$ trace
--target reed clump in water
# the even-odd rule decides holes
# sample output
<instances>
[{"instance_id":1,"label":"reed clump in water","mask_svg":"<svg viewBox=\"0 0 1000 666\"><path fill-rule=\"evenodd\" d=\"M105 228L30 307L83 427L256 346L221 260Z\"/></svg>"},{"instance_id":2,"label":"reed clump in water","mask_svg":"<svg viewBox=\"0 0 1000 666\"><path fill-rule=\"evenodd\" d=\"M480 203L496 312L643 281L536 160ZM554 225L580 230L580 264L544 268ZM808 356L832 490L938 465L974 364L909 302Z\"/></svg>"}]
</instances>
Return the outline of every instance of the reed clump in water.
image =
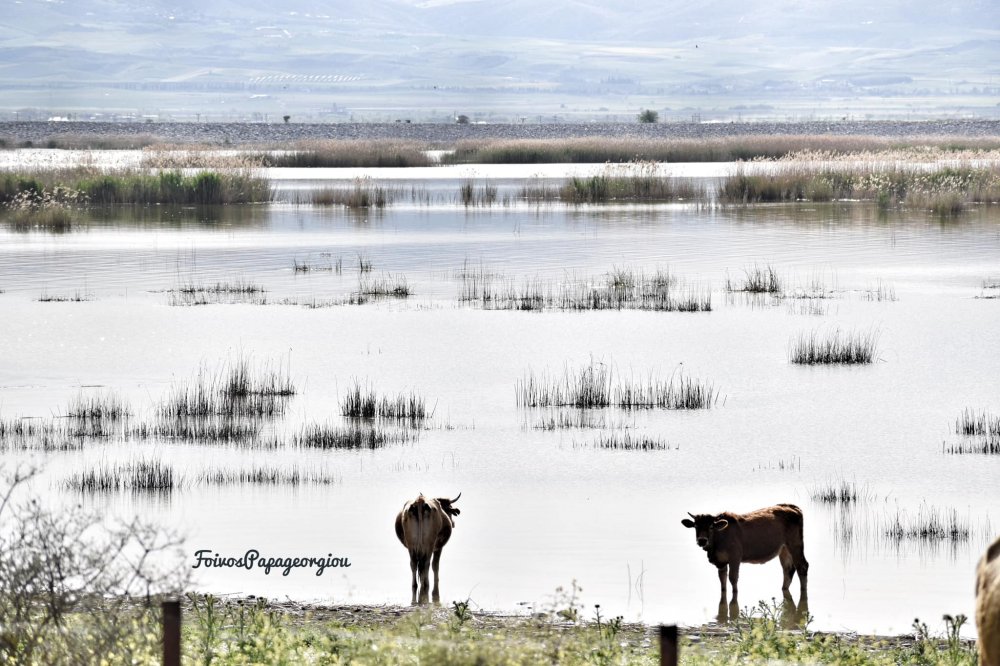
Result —
<instances>
[{"instance_id":1,"label":"reed clump in water","mask_svg":"<svg viewBox=\"0 0 1000 666\"><path fill-rule=\"evenodd\" d=\"M357 381L347 393L341 403L341 414L346 417L373 419L380 418L416 421L424 419L431 415L427 409L425 399L421 396L414 392L406 393L400 393L394 396L378 396L371 387L362 387Z\"/></svg>"},{"instance_id":2,"label":"reed clump in water","mask_svg":"<svg viewBox=\"0 0 1000 666\"><path fill-rule=\"evenodd\" d=\"M359 289L358 293L362 296L379 297L405 298L413 294L405 276L401 274L397 275L386 273L379 277L369 276L362 276L359 282Z\"/></svg>"},{"instance_id":3,"label":"reed clump in water","mask_svg":"<svg viewBox=\"0 0 1000 666\"><path fill-rule=\"evenodd\" d=\"M469 178L460 185L458 197L461 204L466 207L490 207L498 201L498 189L496 185L487 181L480 185L473 179Z\"/></svg>"},{"instance_id":4,"label":"reed clump in water","mask_svg":"<svg viewBox=\"0 0 1000 666\"><path fill-rule=\"evenodd\" d=\"M887 138L866 136L792 135L767 135L692 139L663 139L640 137L591 137L564 139L520 140L467 140L456 143L454 153L445 155L442 161L446 163L509 163L513 164L629 162L635 160L666 162L725 162L766 158L773 159L807 154L828 160L838 156L860 156L881 161L944 159L984 159L983 151L995 151L1000 148L1000 141L995 137L973 137L957 139L953 137Z\"/></svg>"},{"instance_id":5,"label":"reed clump in water","mask_svg":"<svg viewBox=\"0 0 1000 666\"><path fill-rule=\"evenodd\" d=\"M622 202L663 202L683 200L694 200L700 196L700 191L687 180L658 176L659 165L654 162L633 162L628 164L610 165L600 174L588 177L572 177L559 191L559 199L564 202L575 204L595 204L615 201ZM522 198L527 198L530 193L522 192Z\"/></svg>"},{"instance_id":6,"label":"reed clump in water","mask_svg":"<svg viewBox=\"0 0 1000 666\"><path fill-rule=\"evenodd\" d=\"M193 382L175 386L158 407L159 416L171 418L218 416L233 417L275 417L283 414L289 397L296 393L286 367L269 363L254 366L246 356L238 356L233 361L212 373L202 366Z\"/></svg>"},{"instance_id":7,"label":"reed clump in water","mask_svg":"<svg viewBox=\"0 0 1000 666\"><path fill-rule=\"evenodd\" d=\"M712 310L711 293L709 288L681 287L678 279L668 271L658 269L652 273L628 268L616 268L597 279L570 279L558 284L537 278L525 279L519 285L512 279L485 271L462 273L459 296L460 302L477 303L485 309L506 310L540 310L551 309L574 310L611 310L632 309L669 312L706 312Z\"/></svg>"},{"instance_id":8,"label":"reed clump in water","mask_svg":"<svg viewBox=\"0 0 1000 666\"><path fill-rule=\"evenodd\" d=\"M955 433L964 437L959 443L943 444L944 452L954 454L978 454L995 455L1000 454L1000 417L985 411L977 412L966 408L955 422Z\"/></svg>"},{"instance_id":9,"label":"reed clump in water","mask_svg":"<svg viewBox=\"0 0 1000 666\"><path fill-rule=\"evenodd\" d=\"M373 450L382 448L391 443L405 441L409 436L403 431L391 431L373 426L361 425L335 426L326 424L312 424L304 427L292 440L293 445L300 447L324 449Z\"/></svg>"},{"instance_id":10,"label":"reed clump in water","mask_svg":"<svg viewBox=\"0 0 1000 666\"><path fill-rule=\"evenodd\" d=\"M32 192L39 196L54 193L59 188L80 193L88 206L102 206L127 204L148 205L162 204L191 205L258 203L271 201L273 194L269 181L251 169L201 172L190 176L176 170L150 173L145 169L122 169L104 170L90 167L31 172L22 171L0 174L0 204L10 201L23 192Z\"/></svg>"},{"instance_id":11,"label":"reed clump in water","mask_svg":"<svg viewBox=\"0 0 1000 666\"><path fill-rule=\"evenodd\" d=\"M237 304L242 303L260 305L267 304L266 289L246 279L239 278L232 281L202 284L191 281L180 284L169 290L169 304L173 306L187 306L217 304Z\"/></svg>"},{"instance_id":12,"label":"reed clump in water","mask_svg":"<svg viewBox=\"0 0 1000 666\"><path fill-rule=\"evenodd\" d=\"M347 187L330 187L314 190L311 195L311 202L315 205L337 205L355 209L375 208L380 209L387 207L397 200L401 194L399 190L380 183L369 176L365 176L354 179L353 185Z\"/></svg>"},{"instance_id":13,"label":"reed clump in water","mask_svg":"<svg viewBox=\"0 0 1000 666\"><path fill-rule=\"evenodd\" d=\"M859 488L855 482L842 480L829 480L813 488L810 492L810 499L826 504L850 504L870 499L873 494L864 487Z\"/></svg>"},{"instance_id":14,"label":"reed clump in water","mask_svg":"<svg viewBox=\"0 0 1000 666\"><path fill-rule=\"evenodd\" d=\"M650 377L646 381L614 380L608 364L592 361L578 370L566 366L561 377L551 377L544 374L538 376L529 371L523 380L518 381L515 388L518 407L560 407L597 408L604 407L686 409L709 409L718 401L719 393L710 382L696 380L677 371L666 381Z\"/></svg>"},{"instance_id":15,"label":"reed clump in water","mask_svg":"<svg viewBox=\"0 0 1000 666\"><path fill-rule=\"evenodd\" d=\"M627 430L620 433L603 434L590 444L592 448L623 451L663 451L679 448L676 446L671 446L669 442L660 438L635 434Z\"/></svg>"},{"instance_id":16,"label":"reed clump in water","mask_svg":"<svg viewBox=\"0 0 1000 666\"><path fill-rule=\"evenodd\" d=\"M93 294L88 292L77 290L71 295L54 295L44 291L36 300L39 302L56 302L60 303L65 302L86 302L94 300Z\"/></svg>"},{"instance_id":17,"label":"reed clump in water","mask_svg":"<svg viewBox=\"0 0 1000 666\"><path fill-rule=\"evenodd\" d=\"M797 165L793 163L768 172L752 173L743 168L723 180L716 193L719 202L748 204L766 202L857 200L872 201L883 207L902 206L930 211L942 215L956 214L973 204L1000 204L1000 166L950 166L929 170L872 164L852 166L818 168L807 164Z\"/></svg>"},{"instance_id":18,"label":"reed clump in water","mask_svg":"<svg viewBox=\"0 0 1000 666\"><path fill-rule=\"evenodd\" d=\"M744 268L744 276L742 280L738 281L731 280L727 274L725 285L725 290L730 293L741 292L757 294L765 294L780 295L783 291L783 283L773 265L753 264Z\"/></svg>"},{"instance_id":19,"label":"reed clump in water","mask_svg":"<svg viewBox=\"0 0 1000 666\"><path fill-rule=\"evenodd\" d=\"M132 409L118 393L108 392L86 395L81 392L70 403L67 410L67 416L75 419L96 420L120 420L132 416Z\"/></svg>"},{"instance_id":20,"label":"reed clump in water","mask_svg":"<svg viewBox=\"0 0 1000 666\"><path fill-rule=\"evenodd\" d=\"M884 534L887 539L898 542L904 540L939 541L962 542L968 541L974 535L970 520L959 515L955 508L943 509L922 504L914 516L898 509L894 515L889 517L888 523L884 529Z\"/></svg>"},{"instance_id":21,"label":"reed clump in water","mask_svg":"<svg viewBox=\"0 0 1000 666\"><path fill-rule=\"evenodd\" d=\"M1000 436L1000 416L994 415L985 411L981 411L977 412L970 409L965 409L956 421L955 428L956 434L967 435L989 435Z\"/></svg>"},{"instance_id":22,"label":"reed clump in water","mask_svg":"<svg viewBox=\"0 0 1000 666\"><path fill-rule=\"evenodd\" d=\"M227 486L238 485L279 485L296 486L306 484L327 485L341 482L340 477L325 470L312 468L304 469L298 467L288 468L266 465L238 468L225 468L201 471L195 478L196 483Z\"/></svg>"},{"instance_id":23,"label":"reed clump in water","mask_svg":"<svg viewBox=\"0 0 1000 666\"><path fill-rule=\"evenodd\" d=\"M83 208L87 202L87 196L83 192L59 185L45 189L37 183L29 181L20 184L26 188L11 194L2 205L11 212L8 218L12 230L20 232L39 230L54 233L67 233L73 229L75 212Z\"/></svg>"},{"instance_id":24,"label":"reed clump in water","mask_svg":"<svg viewBox=\"0 0 1000 666\"><path fill-rule=\"evenodd\" d=\"M18 418L14 419L0 419L0 451L30 451L47 452L77 450L83 448L86 438L103 438L109 433L101 424L83 423L69 423L64 420L57 421L37 419Z\"/></svg>"},{"instance_id":25,"label":"reed clump in water","mask_svg":"<svg viewBox=\"0 0 1000 666\"><path fill-rule=\"evenodd\" d=\"M93 493L122 491L168 493L178 488L180 484L172 467L156 459L133 461L110 465L105 464L92 469L73 473L63 481L63 486L67 489Z\"/></svg>"},{"instance_id":26,"label":"reed clump in water","mask_svg":"<svg viewBox=\"0 0 1000 666\"><path fill-rule=\"evenodd\" d=\"M877 330L845 332L837 329L821 337L817 331L801 334L790 343L790 362L797 364L870 364L876 360L879 335Z\"/></svg>"}]
</instances>

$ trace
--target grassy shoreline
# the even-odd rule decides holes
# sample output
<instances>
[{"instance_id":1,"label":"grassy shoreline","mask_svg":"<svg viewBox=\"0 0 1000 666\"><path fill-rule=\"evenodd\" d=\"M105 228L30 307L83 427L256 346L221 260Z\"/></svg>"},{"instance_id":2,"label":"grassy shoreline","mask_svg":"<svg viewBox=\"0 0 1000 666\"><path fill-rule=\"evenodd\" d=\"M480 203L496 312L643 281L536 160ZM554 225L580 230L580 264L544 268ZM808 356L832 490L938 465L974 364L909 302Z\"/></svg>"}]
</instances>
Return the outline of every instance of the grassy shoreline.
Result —
<instances>
[{"instance_id":1,"label":"grassy shoreline","mask_svg":"<svg viewBox=\"0 0 1000 666\"><path fill-rule=\"evenodd\" d=\"M573 598L561 600L562 605L528 615L505 615L474 610L470 602L453 602L450 607L423 608L356 605L331 606L269 601L261 598L222 599L190 595L183 600L182 654L186 663L221 664L266 663L325 664L417 664L490 666L494 664L631 664L652 666L659 663L658 627L601 615L599 605L585 611ZM793 663L883 665L913 663L928 665L973 666L977 658L975 642L958 637L961 619L947 616L942 630L930 630L917 620L911 635L884 636L812 631L804 628L785 628L784 609L778 604L761 604L730 624L680 627L679 662L692 665ZM159 611L135 609L135 625L146 629L128 645L115 645L115 653L128 663L158 663Z\"/></svg>"}]
</instances>

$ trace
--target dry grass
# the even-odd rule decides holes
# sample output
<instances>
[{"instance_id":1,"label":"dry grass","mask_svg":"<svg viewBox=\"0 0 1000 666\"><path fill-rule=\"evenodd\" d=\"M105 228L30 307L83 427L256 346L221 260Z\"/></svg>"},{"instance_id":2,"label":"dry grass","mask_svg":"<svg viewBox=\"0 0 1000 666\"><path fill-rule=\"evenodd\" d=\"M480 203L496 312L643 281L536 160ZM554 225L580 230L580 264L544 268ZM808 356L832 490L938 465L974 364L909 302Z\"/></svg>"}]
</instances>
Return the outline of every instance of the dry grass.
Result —
<instances>
[{"instance_id":1,"label":"dry grass","mask_svg":"<svg viewBox=\"0 0 1000 666\"><path fill-rule=\"evenodd\" d=\"M664 162L722 162L767 158L771 159L807 155L828 159L835 156L908 154L918 156L922 159L973 159L988 158L990 153L1000 151L1000 137L965 138L947 137L923 137L919 139L894 139L865 136L789 135L776 136L765 136L704 139L656 139L593 137L572 139L461 141L456 144L454 154L445 156L446 163L505 163L528 164L553 163L619 163L641 160Z\"/></svg>"}]
</instances>

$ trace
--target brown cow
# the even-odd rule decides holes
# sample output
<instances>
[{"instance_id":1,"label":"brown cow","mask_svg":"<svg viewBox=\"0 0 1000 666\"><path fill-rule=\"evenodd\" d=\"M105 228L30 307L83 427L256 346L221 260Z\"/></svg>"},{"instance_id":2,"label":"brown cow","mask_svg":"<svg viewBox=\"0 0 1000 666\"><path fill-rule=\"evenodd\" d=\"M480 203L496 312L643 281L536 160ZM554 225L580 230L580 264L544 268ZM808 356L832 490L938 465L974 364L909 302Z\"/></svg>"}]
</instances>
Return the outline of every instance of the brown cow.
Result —
<instances>
[{"instance_id":1,"label":"brown cow","mask_svg":"<svg viewBox=\"0 0 1000 666\"><path fill-rule=\"evenodd\" d=\"M428 570L432 565L434 574L433 602L439 603L439 565L442 548L449 541L454 525L453 516L460 514L460 510L452 506L460 498L461 492L458 497L450 500L445 498L427 498L421 493L415 500L407 502L397 516L395 522L396 535L409 552L412 577L412 604L418 604L418 570L420 586L419 603L424 604L428 602L429 575Z\"/></svg>"},{"instance_id":2,"label":"brown cow","mask_svg":"<svg viewBox=\"0 0 1000 666\"><path fill-rule=\"evenodd\" d=\"M743 514L725 512L717 515L688 513L692 519L682 519L682 525L696 530L696 543L707 552L708 560L717 567L721 586L721 604L725 602L727 567L734 605L738 594L739 566L744 562L757 564L767 562L778 556L784 572L783 591L787 592L795 572L799 575L801 596L806 596L808 566L803 547L803 514L797 506L789 504L778 505Z\"/></svg>"},{"instance_id":3,"label":"brown cow","mask_svg":"<svg viewBox=\"0 0 1000 666\"><path fill-rule=\"evenodd\" d=\"M988 549L978 563L976 589L976 621L978 634L979 666L1000 666L1000 538L997 538Z\"/></svg>"}]
</instances>

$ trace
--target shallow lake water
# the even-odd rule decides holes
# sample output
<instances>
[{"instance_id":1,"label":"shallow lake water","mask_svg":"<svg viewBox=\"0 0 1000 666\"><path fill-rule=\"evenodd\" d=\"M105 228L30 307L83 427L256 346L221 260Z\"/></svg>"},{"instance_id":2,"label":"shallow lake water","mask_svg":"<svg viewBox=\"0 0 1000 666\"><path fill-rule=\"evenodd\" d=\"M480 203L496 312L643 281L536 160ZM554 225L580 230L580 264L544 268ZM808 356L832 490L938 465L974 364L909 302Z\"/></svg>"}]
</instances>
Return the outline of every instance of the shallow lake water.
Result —
<instances>
[{"instance_id":1,"label":"shallow lake water","mask_svg":"<svg viewBox=\"0 0 1000 666\"><path fill-rule=\"evenodd\" d=\"M190 480L203 470L261 465L321 472L331 483L269 486L189 484L165 496L85 495L85 501L115 514L139 513L184 531L189 562L199 548L234 556L253 548L272 556L349 556L350 569L292 573L196 570L199 590L334 602L407 604L410 596L408 558L391 528L395 512L418 493L462 498L455 532L442 557L442 601L467 599L485 610L522 611L551 605L555 589L578 581L586 608L646 621L697 624L716 618L717 574L680 521L689 512L743 511L788 501L804 510L810 611L816 628L903 633L917 616L937 627L942 613L972 615L975 561L1000 527L1000 456L945 454L942 447L962 441L954 422L965 408L998 412L1000 293L1000 213L979 209L946 221L924 213L879 212L868 204L732 208L686 205L573 207L408 205L358 213L319 207L278 204L241 208L128 210L90 216L68 233L16 232L0 224L0 418L59 416L76 395L115 390L132 405L138 419L149 418L169 390L241 354L288 368L297 389L284 417L265 427L286 434L312 423L343 424L339 403L356 380L386 394L417 391L434 412L406 441L372 451L269 449L164 441L90 443L80 451L3 454L8 464L29 460L46 465L38 483L52 503L79 499L61 483L75 471L136 459L159 459ZM459 300L462 272L482 272L513 285L599 282L611 270L668 270L684 288L711 292L711 312L491 310ZM517 406L516 385L530 373L556 376L594 363L622 381L682 375L712 382L720 394L711 410L525 408ZM789 344L800 334L840 329L877 335L877 363L862 366L802 366L789 363ZM970 530L967 540L888 539L884 531L895 518L954 510ZM738 281L752 264L772 265L793 297L779 298L725 293L726 278ZM741 606L782 597L776 561L741 568ZM176 288L240 281L263 287L263 295L185 306ZM405 275L410 297L346 304L363 279ZM846 510L810 498L821 485L850 481L866 496ZM594 448L599 436L626 433L657 438L664 450L624 451ZM86 299L79 302L40 302L41 295ZM373 264L371 273L360 274L359 258ZM290 176L284 188L309 187Z\"/></svg>"}]
</instances>

